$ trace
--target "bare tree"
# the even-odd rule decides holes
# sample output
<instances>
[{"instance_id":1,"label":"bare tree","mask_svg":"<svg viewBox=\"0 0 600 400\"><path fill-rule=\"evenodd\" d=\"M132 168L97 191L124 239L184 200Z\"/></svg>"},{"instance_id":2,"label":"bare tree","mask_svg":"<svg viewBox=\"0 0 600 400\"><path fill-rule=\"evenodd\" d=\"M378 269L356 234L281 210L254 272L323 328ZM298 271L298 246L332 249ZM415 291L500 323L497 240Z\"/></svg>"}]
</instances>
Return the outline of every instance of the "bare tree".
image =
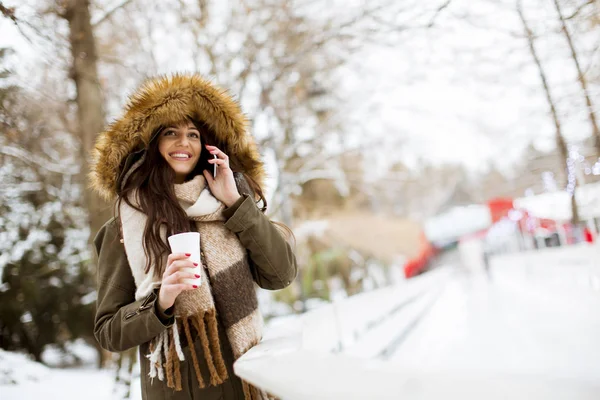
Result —
<instances>
[{"instance_id":1,"label":"bare tree","mask_svg":"<svg viewBox=\"0 0 600 400\"><path fill-rule=\"evenodd\" d=\"M567 171L567 180L573 179L571 168L569 168L569 154L566 142L562 132L562 127L553 96L552 96L546 73L536 48L535 43L536 38L528 23L523 11L521 0L517 0L517 11L520 18L531 55L536 65L543 86L546 99L548 103L555 127L556 142L563 165ZM569 193L571 197L572 223L577 223L579 220L579 215L575 193L576 189L576 182L570 182L572 189Z\"/></svg>"},{"instance_id":2,"label":"bare tree","mask_svg":"<svg viewBox=\"0 0 600 400\"><path fill-rule=\"evenodd\" d=\"M89 0L71 0L63 3L64 7L59 14L69 23L69 41L72 58L71 70L69 75L75 84L77 91L76 101L77 107L77 125L78 135L81 139L82 173L83 182L87 182L87 175L89 171L89 156L93 148L96 136L104 127L105 122L102 91L98 77L98 59L89 6ZM91 235L90 240L93 236L110 217L111 211L107 203L90 190L85 190L84 193L89 213Z\"/></svg>"},{"instance_id":3,"label":"bare tree","mask_svg":"<svg viewBox=\"0 0 600 400\"><path fill-rule=\"evenodd\" d=\"M577 51L570 31L568 26L559 1L557 0L553 0L554 5L561 25L561 29L568 44L573 62L577 71L578 76L578 80L581 86L582 94L585 99L590 123L592 127L592 133L597 154L600 158L600 132L596 118L594 107L590 94L586 77L584 72L581 66L580 57ZM587 2L586 5L593 5L593 2Z\"/></svg>"},{"instance_id":4,"label":"bare tree","mask_svg":"<svg viewBox=\"0 0 600 400\"><path fill-rule=\"evenodd\" d=\"M322 14L322 6L317 2L246 0L242 7L233 7L215 16L214 6L202 0L192 7L183 0L179 0L182 23L193 32L194 54L199 69L233 91L244 104L252 123L252 128L262 147L272 151L277 161L279 176L271 211L290 224L292 218L290 210L286 210L290 195L302 190L302 184L314 179L338 179L344 175L338 163L340 156L352 150L343 145L341 120L334 110L346 99L337 98L334 72L346 62L352 53L377 37L385 42L383 33L402 32L407 26L391 17L403 16L407 12L388 1L377 1L364 6L351 8L345 14L329 13ZM423 26L432 26L434 19L450 5L450 1L444 1L440 6L426 10L434 16L424 19ZM329 140L340 140L339 152L325 151ZM223 22L228 28L222 31L210 28L213 17ZM238 43L234 48L227 48L229 43Z\"/></svg>"}]
</instances>

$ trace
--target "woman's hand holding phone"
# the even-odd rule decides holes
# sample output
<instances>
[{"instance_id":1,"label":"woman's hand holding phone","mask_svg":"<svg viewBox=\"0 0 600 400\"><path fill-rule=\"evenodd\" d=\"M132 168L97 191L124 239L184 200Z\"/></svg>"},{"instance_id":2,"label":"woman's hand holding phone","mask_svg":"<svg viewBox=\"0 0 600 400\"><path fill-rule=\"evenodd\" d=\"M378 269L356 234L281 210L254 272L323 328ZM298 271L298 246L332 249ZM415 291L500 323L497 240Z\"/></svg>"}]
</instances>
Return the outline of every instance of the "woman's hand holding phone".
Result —
<instances>
[{"instance_id":1,"label":"woman's hand holding phone","mask_svg":"<svg viewBox=\"0 0 600 400\"><path fill-rule=\"evenodd\" d=\"M215 157L207 162L215 165L212 177L209 171L204 170L204 175L210 188L212 194L220 201L229 207L235 203L240 197L231 168L229 164L229 157L222 151L215 146L205 145L206 149Z\"/></svg>"}]
</instances>

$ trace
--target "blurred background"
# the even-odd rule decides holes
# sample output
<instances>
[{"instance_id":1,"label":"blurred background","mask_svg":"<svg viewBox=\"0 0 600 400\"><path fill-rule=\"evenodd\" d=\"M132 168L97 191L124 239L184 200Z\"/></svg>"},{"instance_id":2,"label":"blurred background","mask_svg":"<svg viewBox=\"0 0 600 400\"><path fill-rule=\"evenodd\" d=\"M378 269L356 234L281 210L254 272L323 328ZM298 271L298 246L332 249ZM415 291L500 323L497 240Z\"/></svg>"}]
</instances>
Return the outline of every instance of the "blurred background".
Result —
<instances>
[{"instance_id":1,"label":"blurred background","mask_svg":"<svg viewBox=\"0 0 600 400\"><path fill-rule=\"evenodd\" d=\"M405 284L438 269L451 268L461 275L478 275L488 282L498 282L496 270L530 266L503 276L513 282L521 279L529 291L533 276L541 286L598 296L600 281L595 240L600 226L600 1L594 0L353 0L25 0L1 1L0 13L0 392L26 398L74 380L94 389L89 398L137 398L135 353L114 355L100 351L92 333L95 298L95 255L88 244L113 210L87 189L88 154L99 131L119 114L127 97L145 77L180 71L197 71L231 92L240 101L268 167L269 215L293 228L300 271L297 280L286 290L258 294L266 323L314 310L357 294ZM470 289L461 286L456 297Z\"/></svg>"}]
</instances>

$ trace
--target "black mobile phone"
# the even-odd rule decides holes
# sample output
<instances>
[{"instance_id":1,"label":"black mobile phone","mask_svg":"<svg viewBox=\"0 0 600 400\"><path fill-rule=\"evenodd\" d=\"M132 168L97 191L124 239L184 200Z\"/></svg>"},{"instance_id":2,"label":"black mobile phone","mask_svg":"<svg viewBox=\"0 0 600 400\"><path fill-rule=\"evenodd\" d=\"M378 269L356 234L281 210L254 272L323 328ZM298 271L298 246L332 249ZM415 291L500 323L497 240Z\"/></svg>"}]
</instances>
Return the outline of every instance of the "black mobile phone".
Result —
<instances>
[{"instance_id":1,"label":"black mobile phone","mask_svg":"<svg viewBox=\"0 0 600 400\"><path fill-rule=\"evenodd\" d=\"M213 164L213 177L216 178L217 172L217 164L215 164L217 163ZM213 154L213 158L216 159L218 158L216 154Z\"/></svg>"}]
</instances>

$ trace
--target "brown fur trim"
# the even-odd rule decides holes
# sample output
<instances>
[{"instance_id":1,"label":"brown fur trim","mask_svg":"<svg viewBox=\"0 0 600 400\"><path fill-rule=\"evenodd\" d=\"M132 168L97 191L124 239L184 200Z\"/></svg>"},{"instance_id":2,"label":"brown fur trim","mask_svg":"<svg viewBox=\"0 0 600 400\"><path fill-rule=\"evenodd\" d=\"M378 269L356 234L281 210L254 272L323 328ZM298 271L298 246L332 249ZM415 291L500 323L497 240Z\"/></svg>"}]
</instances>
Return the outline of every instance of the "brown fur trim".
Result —
<instances>
[{"instance_id":1,"label":"brown fur trim","mask_svg":"<svg viewBox=\"0 0 600 400\"><path fill-rule=\"evenodd\" d=\"M117 191L117 180L124 161L132 152L147 148L154 131L160 126L176 123L190 117L202 121L208 125L214 134L217 141L224 143L224 151L239 160L242 170L262 186L264 182L265 174L263 163L253 138L247 131L248 123L238 104L227 92L196 74L175 74L170 76L160 76L146 81L129 99L123 115L109 126L98 136L93 153L89 177L91 188L108 200L113 199Z\"/></svg>"},{"instance_id":2,"label":"brown fur trim","mask_svg":"<svg viewBox=\"0 0 600 400\"><path fill-rule=\"evenodd\" d=\"M197 357L195 350L194 352L193 342L187 318L182 318L182 321L186 337L188 341L188 344L192 358L193 364L198 382L200 388L205 388L206 386L203 378L201 373Z\"/></svg>"}]
</instances>

